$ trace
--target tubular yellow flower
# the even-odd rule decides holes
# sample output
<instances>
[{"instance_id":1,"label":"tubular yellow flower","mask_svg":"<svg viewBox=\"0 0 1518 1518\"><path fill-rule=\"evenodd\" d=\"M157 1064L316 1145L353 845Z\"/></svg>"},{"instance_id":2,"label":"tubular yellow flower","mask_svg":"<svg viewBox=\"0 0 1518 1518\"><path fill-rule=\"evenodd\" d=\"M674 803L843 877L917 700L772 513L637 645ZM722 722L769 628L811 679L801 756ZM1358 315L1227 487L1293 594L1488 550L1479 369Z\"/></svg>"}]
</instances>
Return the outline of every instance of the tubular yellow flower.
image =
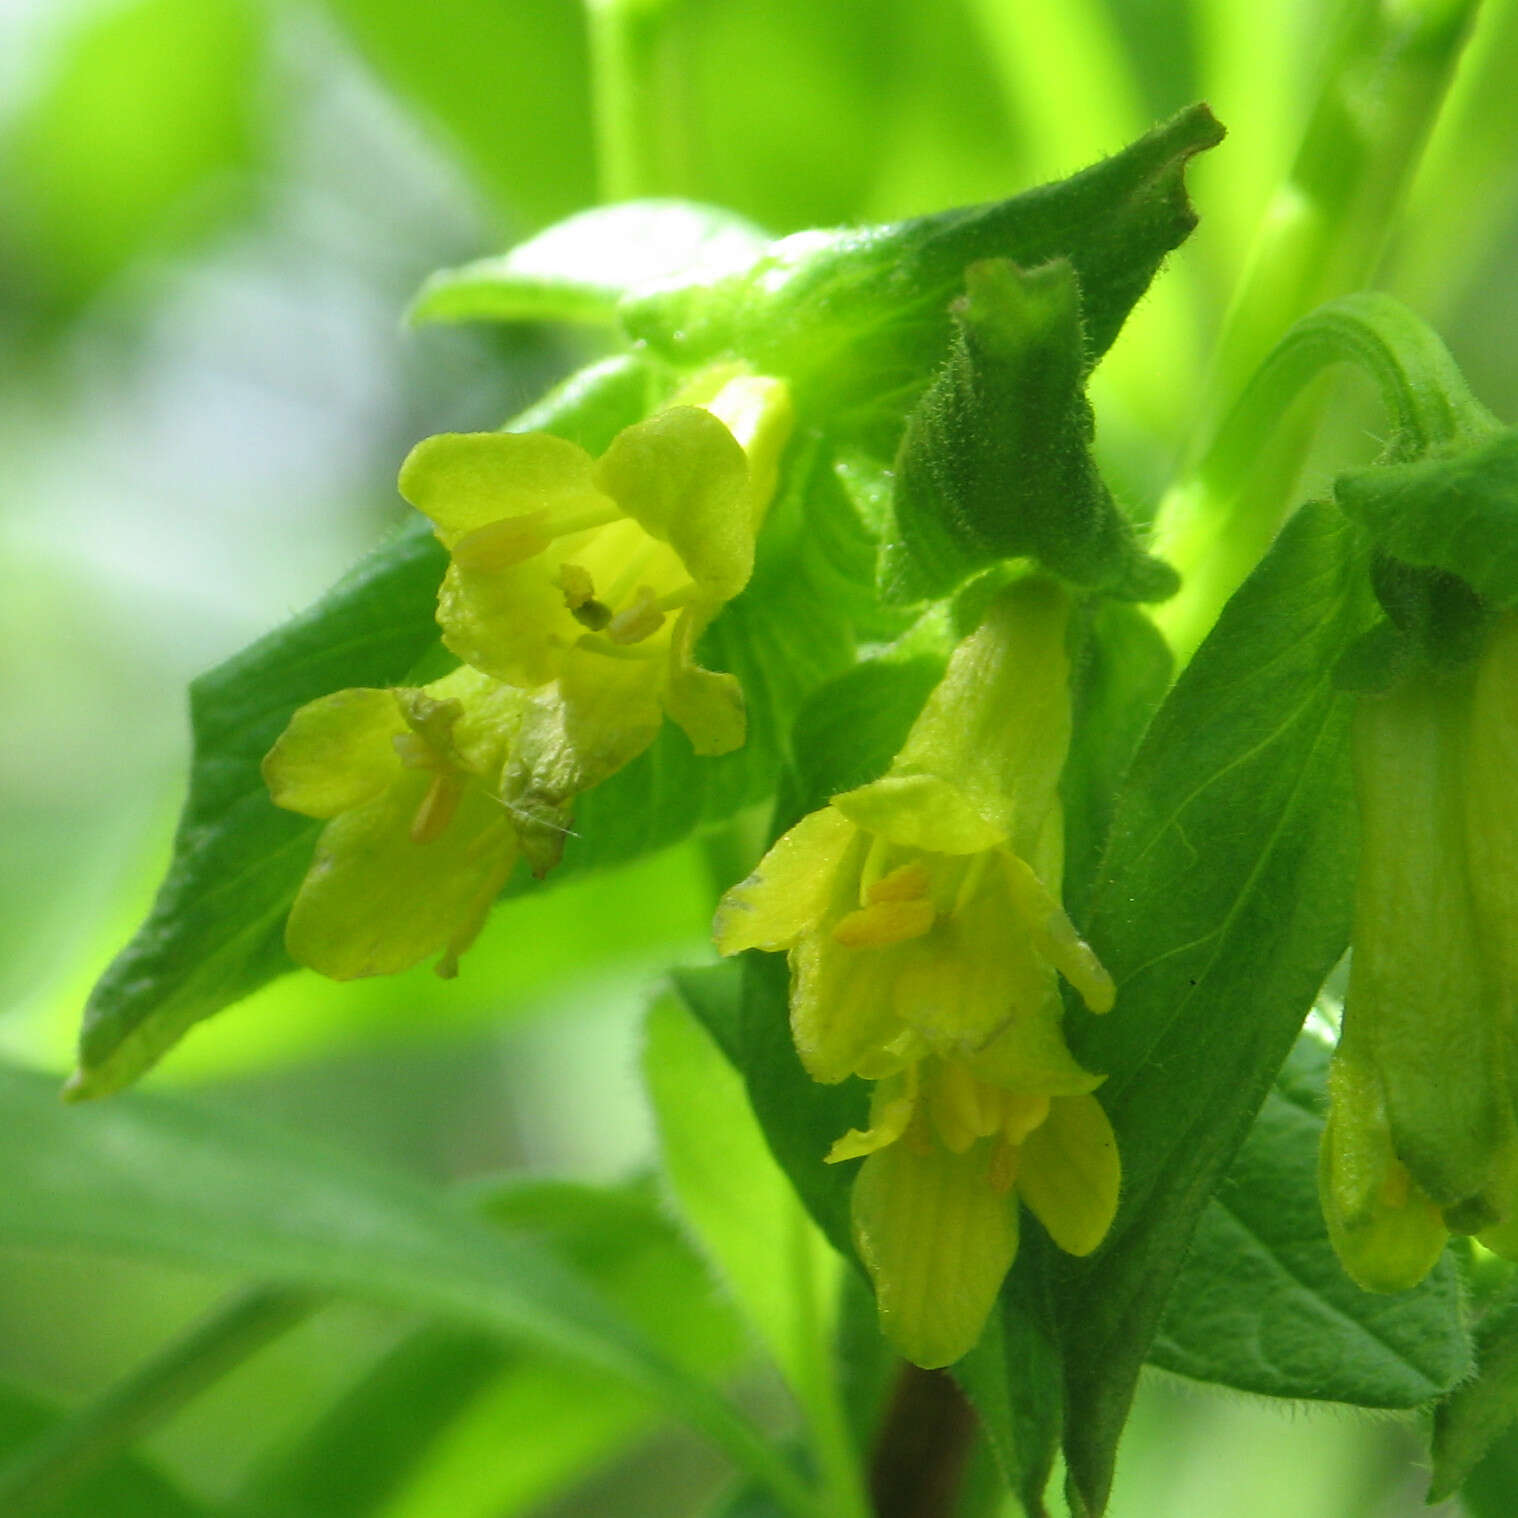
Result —
<instances>
[{"instance_id":1,"label":"tubular yellow flower","mask_svg":"<svg viewBox=\"0 0 1518 1518\"><path fill-rule=\"evenodd\" d=\"M1518 949L1518 808L1512 792L1518 769L1518 615L1499 619L1472 668L1414 674L1388 695L1362 698L1354 719L1354 762L1360 818L1360 851L1350 983L1331 1083L1331 1114L1323 1139L1319 1189L1331 1237L1346 1271L1367 1290L1406 1290L1429 1273L1449 1233L1475 1234L1496 1251L1518 1259Z\"/></svg>"},{"instance_id":2,"label":"tubular yellow flower","mask_svg":"<svg viewBox=\"0 0 1518 1518\"><path fill-rule=\"evenodd\" d=\"M649 745L666 714L685 730L698 754L724 753L743 744L743 696L734 677L703 670L693 660L694 643L717 610L745 586L752 569L755 540L792 422L788 392L781 381L725 372L681 394L676 403L618 434L599 462L573 443L545 434L499 432L439 435L417 445L401 469L400 492L430 519L452 558L439 595L438 617L447 646L467 664L504 683L527 689L549 687L528 716L545 769L559 769L558 788L570 795L606 777Z\"/></svg>"},{"instance_id":3,"label":"tubular yellow flower","mask_svg":"<svg viewBox=\"0 0 1518 1518\"><path fill-rule=\"evenodd\" d=\"M300 708L263 762L264 778L277 805L328 821L286 924L286 944L295 960L338 980L402 971L436 952L440 976L456 975L459 955L472 943L517 860L518 840L509 814L497 794L502 768L522 719L523 694L466 668L426 687L342 690Z\"/></svg>"},{"instance_id":4,"label":"tubular yellow flower","mask_svg":"<svg viewBox=\"0 0 1518 1518\"><path fill-rule=\"evenodd\" d=\"M792 968L791 1027L804 1066L820 1082L858 1075L875 1082L869 1128L840 1137L828 1161L866 1157L853 1190L853 1220L859 1253L874 1279L883 1326L907 1357L924 1366L950 1364L973 1345L1016 1253L1019 1197L1067 1251L1086 1254L1101 1242L1114 1212L1120 1175L1115 1140L1093 1092L1102 1078L1079 1067L1063 1041L1058 975L1063 974L1096 1012L1112 1007L1113 983L1059 906L1064 834L1057 789L1069 739L1066 594L1051 582L1029 579L1002 593L975 634L960 645L886 777L835 798L780 838L752 876L725 895L714 928L719 951L787 950Z\"/></svg>"}]
</instances>

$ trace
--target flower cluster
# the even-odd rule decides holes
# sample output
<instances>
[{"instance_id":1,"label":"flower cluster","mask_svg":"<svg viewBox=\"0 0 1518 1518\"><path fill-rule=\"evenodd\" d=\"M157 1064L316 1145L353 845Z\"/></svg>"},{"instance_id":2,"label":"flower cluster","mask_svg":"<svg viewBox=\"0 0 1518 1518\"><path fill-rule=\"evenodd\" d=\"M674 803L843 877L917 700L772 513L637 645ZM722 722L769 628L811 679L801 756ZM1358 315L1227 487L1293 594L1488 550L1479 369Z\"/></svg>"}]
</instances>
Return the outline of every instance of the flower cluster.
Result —
<instances>
[{"instance_id":1,"label":"flower cluster","mask_svg":"<svg viewBox=\"0 0 1518 1518\"><path fill-rule=\"evenodd\" d=\"M439 973L451 974L522 853L540 875L559 859L573 799L635 758L655 739L666 715L684 730L698 754L719 754L742 746L745 729L742 693L734 676L700 668L694 644L716 612L745 586L792 418L783 383L726 370L693 382L671 405L618 434L599 461L565 439L538 433L451 434L426 439L401 468L400 490L432 523L451 556L437 604L444 643L463 663L456 673L426 688L343 690L300 709L265 761L266 780L276 804L329 821L290 915L285 938L294 959L337 978L398 971L440 951Z\"/></svg>"},{"instance_id":2,"label":"flower cluster","mask_svg":"<svg viewBox=\"0 0 1518 1518\"><path fill-rule=\"evenodd\" d=\"M1017 1250L1019 1198L1066 1251L1085 1255L1103 1239L1115 1210L1120 1166L1112 1130L1092 1092L1102 1081L1073 1060L1062 1033L1061 973L1097 1013L1114 1004L1112 981L1059 906L1064 834L1057 787L1070 737L1066 593L1046 579L1028 579L1000 595L975 633L961 644L886 776L833 799L781 837L749 878L725 895L716 922L717 945L725 955L749 948L789 951L791 1027L800 1059L814 1080L832 1083L857 1075L874 1083L869 1128L841 1136L827 1159L865 1158L851 1192L855 1244L875 1283L882 1326L906 1356L923 1367L949 1364L974 1345Z\"/></svg>"},{"instance_id":3,"label":"flower cluster","mask_svg":"<svg viewBox=\"0 0 1518 1518\"><path fill-rule=\"evenodd\" d=\"M1473 667L1412 675L1388 695L1362 698L1355 717L1354 754L1361 841L1350 980L1342 1033L1330 1072L1331 1111L1321 1150L1320 1193L1330 1235L1347 1273L1368 1290L1396 1291L1417 1284L1434 1265L1450 1233L1472 1234L1501 1254L1518 1259L1518 1044L1518 944L1511 933L1518 898L1518 614L1498 620Z\"/></svg>"}]
</instances>

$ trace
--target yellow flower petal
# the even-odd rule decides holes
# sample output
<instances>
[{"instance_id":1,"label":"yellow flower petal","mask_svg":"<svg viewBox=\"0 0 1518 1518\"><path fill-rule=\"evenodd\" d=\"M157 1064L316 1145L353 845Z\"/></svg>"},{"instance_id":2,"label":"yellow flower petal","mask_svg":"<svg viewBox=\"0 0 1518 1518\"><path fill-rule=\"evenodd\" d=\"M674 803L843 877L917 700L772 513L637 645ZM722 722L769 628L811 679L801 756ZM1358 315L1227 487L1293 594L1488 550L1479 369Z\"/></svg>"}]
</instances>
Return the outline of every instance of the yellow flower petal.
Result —
<instances>
[{"instance_id":1,"label":"yellow flower petal","mask_svg":"<svg viewBox=\"0 0 1518 1518\"><path fill-rule=\"evenodd\" d=\"M726 427L709 412L699 407L678 406L667 409L625 430L615 438L595 470L595 483L651 536L674 547L701 595L718 603L732 598L747 582L753 567L754 528L747 500L748 471L743 451Z\"/></svg>"},{"instance_id":2,"label":"yellow flower petal","mask_svg":"<svg viewBox=\"0 0 1518 1518\"><path fill-rule=\"evenodd\" d=\"M488 432L468 434L439 434L416 444L402 466L398 483L401 496L434 522L440 538L450 549L459 538L504 519L546 510L571 515L604 516L611 503L592 483L593 461L582 447L545 433Z\"/></svg>"},{"instance_id":3,"label":"yellow flower petal","mask_svg":"<svg viewBox=\"0 0 1518 1518\"><path fill-rule=\"evenodd\" d=\"M263 761L262 774L274 802L281 807L313 817L328 818L377 798L400 777L401 765L391 739L409 731L394 692L388 689L352 688L334 693L300 707Z\"/></svg>"},{"instance_id":4,"label":"yellow flower petal","mask_svg":"<svg viewBox=\"0 0 1518 1518\"><path fill-rule=\"evenodd\" d=\"M915 1147L910 1136L867 1157L857 1176L852 1195L853 1230L857 1250L875 1286L881 1328L905 1358L926 1369L949 1365L974 1348L1016 1254L1018 1239L1016 1207L989 1184L984 1144L957 1156L932 1143Z\"/></svg>"},{"instance_id":5,"label":"yellow flower petal","mask_svg":"<svg viewBox=\"0 0 1518 1518\"><path fill-rule=\"evenodd\" d=\"M952 855L977 853L1005 841L1001 828L981 814L957 787L931 774L893 774L832 798L832 804L858 826L899 846Z\"/></svg>"},{"instance_id":6,"label":"yellow flower petal","mask_svg":"<svg viewBox=\"0 0 1518 1518\"><path fill-rule=\"evenodd\" d=\"M1107 1116L1097 1100L1088 1094L1056 1097L1044 1122L1032 1130L1021 1147L1016 1182L1018 1193L1061 1249L1079 1257L1090 1253L1103 1241L1115 1215L1120 1181L1120 1163L1116 1139Z\"/></svg>"},{"instance_id":7,"label":"yellow flower petal","mask_svg":"<svg viewBox=\"0 0 1518 1518\"><path fill-rule=\"evenodd\" d=\"M821 917L834 888L834 877L858 830L830 806L805 817L774 844L751 875L723 895L712 930L719 953L728 955L752 948L773 950L788 949Z\"/></svg>"},{"instance_id":8,"label":"yellow flower petal","mask_svg":"<svg viewBox=\"0 0 1518 1518\"><path fill-rule=\"evenodd\" d=\"M296 961L336 980L399 972L434 954L444 954L446 970L473 938L516 861L517 845L500 804L475 784L460 795L454 815L436 838L420 845L411 840L411 824L433 781L427 774L407 774L375 801L343 813L324 828L310 869L290 912L285 943Z\"/></svg>"},{"instance_id":9,"label":"yellow flower petal","mask_svg":"<svg viewBox=\"0 0 1518 1518\"><path fill-rule=\"evenodd\" d=\"M871 1093L870 1127L866 1130L851 1129L836 1141L825 1158L829 1164L866 1156L897 1142L905 1132L917 1107L918 1093L917 1068L914 1064L899 1074L876 1083Z\"/></svg>"},{"instance_id":10,"label":"yellow flower petal","mask_svg":"<svg viewBox=\"0 0 1518 1518\"><path fill-rule=\"evenodd\" d=\"M1061 906L1025 861L1005 849L998 854L1016 908L1031 935L1033 946L1079 991L1092 1013L1105 1013L1112 1008L1116 995L1114 982L1089 945L1081 938Z\"/></svg>"},{"instance_id":11,"label":"yellow flower petal","mask_svg":"<svg viewBox=\"0 0 1518 1518\"><path fill-rule=\"evenodd\" d=\"M683 609L671 637L669 678L664 694L665 713L686 733L697 755L716 756L741 748L746 736L746 714L742 687L734 675L706 670L693 663L692 646L704 620L692 606Z\"/></svg>"}]
</instances>

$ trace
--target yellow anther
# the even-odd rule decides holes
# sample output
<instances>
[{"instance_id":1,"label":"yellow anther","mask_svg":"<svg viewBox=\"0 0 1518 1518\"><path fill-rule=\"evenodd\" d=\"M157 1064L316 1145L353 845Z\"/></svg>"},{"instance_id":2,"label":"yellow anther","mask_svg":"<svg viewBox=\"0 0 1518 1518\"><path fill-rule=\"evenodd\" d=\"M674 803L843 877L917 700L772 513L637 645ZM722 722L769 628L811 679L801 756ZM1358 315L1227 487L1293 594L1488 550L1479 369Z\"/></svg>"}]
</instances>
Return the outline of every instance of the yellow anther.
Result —
<instances>
[{"instance_id":1,"label":"yellow anther","mask_svg":"<svg viewBox=\"0 0 1518 1518\"><path fill-rule=\"evenodd\" d=\"M1003 1125L999 1093L975 1079L963 1065L951 1060L938 1064L933 1074L929 1094L930 1114L944 1146L954 1153L964 1153L979 1139L995 1134Z\"/></svg>"},{"instance_id":2,"label":"yellow anther","mask_svg":"<svg viewBox=\"0 0 1518 1518\"><path fill-rule=\"evenodd\" d=\"M566 561L559 566L558 583L563 592L566 605L572 612L594 598L594 585L591 575L583 566Z\"/></svg>"},{"instance_id":3,"label":"yellow anther","mask_svg":"<svg viewBox=\"0 0 1518 1518\"><path fill-rule=\"evenodd\" d=\"M931 883L929 872L919 860L898 867L865 888L865 905L884 902L916 900L927 896Z\"/></svg>"},{"instance_id":4,"label":"yellow anther","mask_svg":"<svg viewBox=\"0 0 1518 1518\"><path fill-rule=\"evenodd\" d=\"M543 552L552 541L554 535L549 529L549 511L542 510L519 516L502 518L463 535L452 547L452 559L460 569L478 573L497 572L523 562Z\"/></svg>"},{"instance_id":5,"label":"yellow anther","mask_svg":"<svg viewBox=\"0 0 1518 1518\"><path fill-rule=\"evenodd\" d=\"M455 814L464 789L463 777L446 773L438 773L434 778L411 823L409 835L413 843L423 845L436 840L446 829Z\"/></svg>"},{"instance_id":6,"label":"yellow anther","mask_svg":"<svg viewBox=\"0 0 1518 1518\"><path fill-rule=\"evenodd\" d=\"M915 899L904 901L887 901L875 903L845 915L832 929L832 939L845 948L869 948L884 947L921 936L931 930L937 913L930 900Z\"/></svg>"}]
</instances>

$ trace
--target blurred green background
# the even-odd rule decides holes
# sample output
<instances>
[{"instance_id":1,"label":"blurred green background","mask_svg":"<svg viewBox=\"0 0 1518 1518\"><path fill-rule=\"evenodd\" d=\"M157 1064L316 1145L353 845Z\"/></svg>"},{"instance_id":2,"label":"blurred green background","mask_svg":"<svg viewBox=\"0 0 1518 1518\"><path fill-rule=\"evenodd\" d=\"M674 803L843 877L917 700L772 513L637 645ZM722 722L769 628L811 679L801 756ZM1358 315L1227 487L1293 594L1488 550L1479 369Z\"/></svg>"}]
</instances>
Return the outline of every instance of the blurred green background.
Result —
<instances>
[{"instance_id":1,"label":"blurred green background","mask_svg":"<svg viewBox=\"0 0 1518 1518\"><path fill-rule=\"evenodd\" d=\"M305 604L405 514L392 483L404 451L426 432L495 426L587 353L550 329L404 329L403 308L429 270L493 251L598 198L585 22L570 0L8 0L0 9L0 563L0 810L7 886L0 901L0 1054L63 1073L86 989L143 913L166 855L187 756L184 682ZM1082 167L1193 99L1207 98L1232 134L1191 176L1201 221L1096 378L1100 447L1118 493L1142 515L1152 509L1207 392L1207 356L1258 225L1302 132L1330 19L1316 0L953 0L689 0L669 6L660 54L659 148L650 189L725 203L775 231L904 215L999 196ZM293 975L198 1031L151 1077L436 1181L516 1170L610 1181L648 1167L653 1138L636 1075L640 1014L665 965L703 960L712 884L695 845L603 880L543 894L499 914L455 984L423 973L344 988ZM1518 91L1518 4L1487 5L1378 279L1439 326L1478 393L1504 419L1518 418ZM574 1386L523 1359L469 1360L457 1413L378 1511L392 1516L696 1512L724 1480L716 1457L623 1406L575 1445ZM1114 1514L1344 1517L1422 1512L1413 1427L1219 1397L1156 1378L1147 1385L1119 1467ZM0 1383L47 1407L70 1407L101 1391L235 1283L158 1266L0 1250ZM376 1308L337 1304L323 1310L152 1434L144 1453L189 1498L228 1501L265 1473L417 1326ZM1373 441L1348 428L1309 467L1303 495ZM773 1386L750 1374L744 1395L781 1418Z\"/></svg>"}]
</instances>

